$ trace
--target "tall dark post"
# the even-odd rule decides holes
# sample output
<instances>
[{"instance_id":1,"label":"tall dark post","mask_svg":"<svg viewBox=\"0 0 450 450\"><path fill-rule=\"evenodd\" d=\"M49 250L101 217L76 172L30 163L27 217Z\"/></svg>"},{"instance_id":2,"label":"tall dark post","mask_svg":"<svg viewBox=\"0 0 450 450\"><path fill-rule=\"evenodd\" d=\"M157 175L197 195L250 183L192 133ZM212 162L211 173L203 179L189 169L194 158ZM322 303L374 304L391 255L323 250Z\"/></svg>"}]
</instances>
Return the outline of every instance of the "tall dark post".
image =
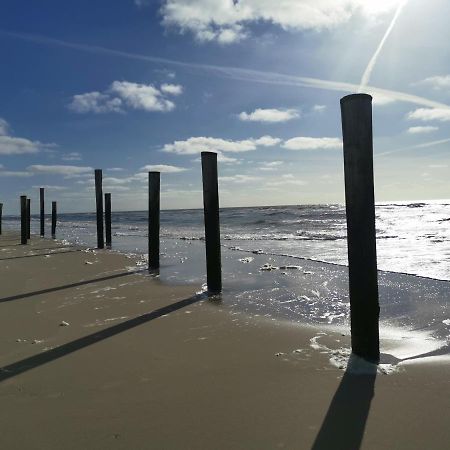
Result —
<instances>
[{"instance_id":1,"label":"tall dark post","mask_svg":"<svg viewBox=\"0 0 450 450\"><path fill-rule=\"evenodd\" d=\"M157 270L160 266L160 190L160 172L149 172L149 195L148 199L149 203L148 208L148 252L149 270Z\"/></svg>"},{"instance_id":2,"label":"tall dark post","mask_svg":"<svg viewBox=\"0 0 450 450\"><path fill-rule=\"evenodd\" d=\"M44 188L40 188L40 236L44 238L45 232L45 216L44 193Z\"/></svg>"},{"instance_id":3,"label":"tall dark post","mask_svg":"<svg viewBox=\"0 0 450 450\"><path fill-rule=\"evenodd\" d=\"M52 217L51 230L52 238L54 238L56 237L56 233L57 215L57 203L56 201L52 201Z\"/></svg>"},{"instance_id":4,"label":"tall dark post","mask_svg":"<svg viewBox=\"0 0 450 450\"><path fill-rule=\"evenodd\" d=\"M111 233L111 194L109 193L105 193L105 225L106 245L107 247L111 247L112 242Z\"/></svg>"},{"instance_id":5,"label":"tall dark post","mask_svg":"<svg viewBox=\"0 0 450 450\"><path fill-rule=\"evenodd\" d=\"M372 105L372 96L365 94L355 94L341 98L342 129L343 133L345 186L349 274L350 307L351 311L351 337L353 353L370 361L378 362L380 357L379 348L379 312L377 270L373 168Z\"/></svg>"},{"instance_id":6,"label":"tall dark post","mask_svg":"<svg viewBox=\"0 0 450 450\"><path fill-rule=\"evenodd\" d=\"M102 180L102 169L95 169L95 181L96 203L96 208L97 230L97 247L100 249L104 248L104 238L103 215L103 203Z\"/></svg>"},{"instance_id":7,"label":"tall dark post","mask_svg":"<svg viewBox=\"0 0 450 450\"><path fill-rule=\"evenodd\" d=\"M2 233L2 217L3 203L0 203L0 236Z\"/></svg>"},{"instance_id":8,"label":"tall dark post","mask_svg":"<svg viewBox=\"0 0 450 450\"><path fill-rule=\"evenodd\" d=\"M27 212L26 210L27 216L27 239L30 239L31 237L31 201L28 197L27 200Z\"/></svg>"},{"instance_id":9,"label":"tall dark post","mask_svg":"<svg viewBox=\"0 0 450 450\"><path fill-rule=\"evenodd\" d=\"M205 230L206 258L207 270L207 281L208 291L214 293L222 292L221 270L220 225L219 220L219 206L218 183L217 158L217 154L213 152L201 152L203 187L204 218Z\"/></svg>"},{"instance_id":10,"label":"tall dark post","mask_svg":"<svg viewBox=\"0 0 450 450\"><path fill-rule=\"evenodd\" d=\"M23 245L27 244L27 200L26 196L20 196L21 218L21 244Z\"/></svg>"}]
</instances>

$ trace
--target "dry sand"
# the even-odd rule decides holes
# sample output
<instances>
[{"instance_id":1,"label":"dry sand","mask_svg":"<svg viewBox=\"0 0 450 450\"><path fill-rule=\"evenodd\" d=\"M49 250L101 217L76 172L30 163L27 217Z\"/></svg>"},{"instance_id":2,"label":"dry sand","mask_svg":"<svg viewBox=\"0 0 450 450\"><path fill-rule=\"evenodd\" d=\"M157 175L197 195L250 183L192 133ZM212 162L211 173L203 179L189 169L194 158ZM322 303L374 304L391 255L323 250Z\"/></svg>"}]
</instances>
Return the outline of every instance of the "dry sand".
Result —
<instances>
[{"instance_id":1,"label":"dry sand","mask_svg":"<svg viewBox=\"0 0 450 450\"><path fill-rule=\"evenodd\" d=\"M326 449L448 449L450 444L450 365L424 362L406 365L394 374L355 376L329 365L329 355L311 348L310 339L318 334L316 328L245 316L229 310L218 301L194 295L199 286L167 286L144 272L136 273L134 262L124 256L107 251L88 252L34 236L31 245L20 246L16 235L7 232L0 239L0 397L1 449ZM329 334L323 338L330 344L348 345L348 337Z\"/></svg>"}]
</instances>

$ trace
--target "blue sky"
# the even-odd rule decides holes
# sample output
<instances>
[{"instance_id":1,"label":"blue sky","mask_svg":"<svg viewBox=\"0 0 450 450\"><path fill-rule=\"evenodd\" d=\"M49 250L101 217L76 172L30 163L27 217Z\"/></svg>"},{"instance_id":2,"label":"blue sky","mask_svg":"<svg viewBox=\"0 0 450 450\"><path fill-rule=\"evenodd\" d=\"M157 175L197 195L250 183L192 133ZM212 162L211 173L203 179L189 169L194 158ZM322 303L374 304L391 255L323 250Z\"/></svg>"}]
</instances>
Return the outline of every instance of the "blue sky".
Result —
<instances>
[{"instance_id":1,"label":"blue sky","mask_svg":"<svg viewBox=\"0 0 450 450\"><path fill-rule=\"evenodd\" d=\"M450 108L449 2L444 0L279 0L189 0L45 1L3 0L0 21L0 53L3 59L0 74L0 196L6 214L18 212L18 195L28 194L37 207L38 186L47 186L47 198L59 201L59 211L93 211L93 168L104 169L104 190L112 192L114 210L146 209L147 170L162 170L162 208L200 207L202 203L199 153L205 149L219 152L221 206L344 202L344 192L339 100L344 95L360 90L373 95L376 200L381 201L449 198Z\"/></svg>"}]
</instances>

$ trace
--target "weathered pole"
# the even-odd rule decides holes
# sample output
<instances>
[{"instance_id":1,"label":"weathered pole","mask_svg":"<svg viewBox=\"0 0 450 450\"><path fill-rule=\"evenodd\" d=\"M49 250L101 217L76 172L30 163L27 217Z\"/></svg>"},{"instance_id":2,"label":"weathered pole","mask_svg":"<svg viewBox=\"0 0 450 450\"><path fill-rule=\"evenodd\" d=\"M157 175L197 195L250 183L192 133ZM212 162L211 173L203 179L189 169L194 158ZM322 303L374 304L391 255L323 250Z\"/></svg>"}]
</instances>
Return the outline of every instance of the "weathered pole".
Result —
<instances>
[{"instance_id":1,"label":"weathered pole","mask_svg":"<svg viewBox=\"0 0 450 450\"><path fill-rule=\"evenodd\" d=\"M2 217L3 203L0 203L0 236L2 233Z\"/></svg>"},{"instance_id":2,"label":"weathered pole","mask_svg":"<svg viewBox=\"0 0 450 450\"><path fill-rule=\"evenodd\" d=\"M45 202L44 198L45 194L44 192L44 188L40 188L40 236L44 238L45 232L45 207L44 202Z\"/></svg>"},{"instance_id":3,"label":"weathered pole","mask_svg":"<svg viewBox=\"0 0 450 450\"><path fill-rule=\"evenodd\" d=\"M160 172L148 172L149 179L148 214L148 266L149 270L158 270L160 266Z\"/></svg>"},{"instance_id":4,"label":"weathered pole","mask_svg":"<svg viewBox=\"0 0 450 450\"><path fill-rule=\"evenodd\" d=\"M349 276L350 309L351 319L351 340L353 353L370 361L379 362L379 313L377 269L374 192L373 169L372 96L365 94L352 94L341 99L342 128L343 132L345 187Z\"/></svg>"},{"instance_id":5,"label":"weathered pole","mask_svg":"<svg viewBox=\"0 0 450 450\"><path fill-rule=\"evenodd\" d=\"M111 193L105 193L105 227L106 245L107 247L111 247L112 242L111 227Z\"/></svg>"},{"instance_id":6,"label":"weathered pole","mask_svg":"<svg viewBox=\"0 0 450 450\"><path fill-rule=\"evenodd\" d=\"M56 232L57 216L57 203L56 201L52 201L52 218L51 229L51 233L53 240L56 236Z\"/></svg>"},{"instance_id":7,"label":"weathered pole","mask_svg":"<svg viewBox=\"0 0 450 450\"><path fill-rule=\"evenodd\" d=\"M27 239L29 240L31 237L31 201L28 197L27 200L27 212L26 210L27 216Z\"/></svg>"},{"instance_id":8,"label":"weathered pole","mask_svg":"<svg viewBox=\"0 0 450 450\"><path fill-rule=\"evenodd\" d=\"M102 169L95 169L95 181L96 203L96 208L97 230L97 248L101 249L104 248L104 238L103 215L103 203L102 180Z\"/></svg>"},{"instance_id":9,"label":"weathered pole","mask_svg":"<svg viewBox=\"0 0 450 450\"><path fill-rule=\"evenodd\" d=\"M23 245L27 244L27 199L25 195L20 196L21 219L21 244Z\"/></svg>"},{"instance_id":10,"label":"weathered pole","mask_svg":"<svg viewBox=\"0 0 450 450\"><path fill-rule=\"evenodd\" d=\"M217 154L213 152L201 152L201 158L202 168L203 190L204 216L206 253L207 277L207 283L208 291L212 293L220 293L222 289L221 258L220 237L219 205L218 184Z\"/></svg>"}]
</instances>

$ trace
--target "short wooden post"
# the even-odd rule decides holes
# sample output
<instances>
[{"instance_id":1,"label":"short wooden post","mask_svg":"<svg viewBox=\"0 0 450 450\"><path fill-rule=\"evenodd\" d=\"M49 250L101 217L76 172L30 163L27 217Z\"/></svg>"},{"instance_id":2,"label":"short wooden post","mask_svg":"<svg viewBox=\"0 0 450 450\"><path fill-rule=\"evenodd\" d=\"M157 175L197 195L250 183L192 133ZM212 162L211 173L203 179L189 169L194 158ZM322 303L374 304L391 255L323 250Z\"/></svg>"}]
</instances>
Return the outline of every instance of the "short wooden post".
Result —
<instances>
[{"instance_id":1,"label":"short wooden post","mask_svg":"<svg viewBox=\"0 0 450 450\"><path fill-rule=\"evenodd\" d=\"M149 270L157 270L160 266L160 235L159 237L160 229L160 172L148 172L149 179L148 214L148 266Z\"/></svg>"},{"instance_id":2,"label":"short wooden post","mask_svg":"<svg viewBox=\"0 0 450 450\"><path fill-rule=\"evenodd\" d=\"M31 201L28 197L27 199L27 239L29 240L31 237Z\"/></svg>"},{"instance_id":3,"label":"short wooden post","mask_svg":"<svg viewBox=\"0 0 450 450\"><path fill-rule=\"evenodd\" d=\"M348 252L352 352L357 355L369 361L378 362L380 357L379 346L379 312L377 270L373 165L372 106L371 107L372 96L365 94L352 94L341 99L342 128L343 133L345 185Z\"/></svg>"},{"instance_id":4,"label":"short wooden post","mask_svg":"<svg viewBox=\"0 0 450 450\"><path fill-rule=\"evenodd\" d=\"M0 203L0 236L2 233L2 217L3 203Z\"/></svg>"},{"instance_id":5,"label":"short wooden post","mask_svg":"<svg viewBox=\"0 0 450 450\"><path fill-rule=\"evenodd\" d=\"M55 239L56 235L57 214L57 203L56 201L52 201L52 219L51 230L52 238Z\"/></svg>"},{"instance_id":6,"label":"short wooden post","mask_svg":"<svg viewBox=\"0 0 450 450\"><path fill-rule=\"evenodd\" d=\"M97 230L97 248L101 249L104 248L104 238L103 215L103 203L102 180L102 169L95 169L95 181L96 203L96 208Z\"/></svg>"},{"instance_id":7,"label":"short wooden post","mask_svg":"<svg viewBox=\"0 0 450 450\"><path fill-rule=\"evenodd\" d=\"M45 203L44 195L45 197L44 188L40 188L40 236L44 238L45 232L45 206L44 201Z\"/></svg>"},{"instance_id":8,"label":"short wooden post","mask_svg":"<svg viewBox=\"0 0 450 450\"><path fill-rule=\"evenodd\" d=\"M21 244L23 245L27 244L27 200L26 196L20 196L21 219Z\"/></svg>"},{"instance_id":9,"label":"short wooden post","mask_svg":"<svg viewBox=\"0 0 450 450\"><path fill-rule=\"evenodd\" d=\"M208 291L212 293L218 293L222 291L221 259L220 236L219 206L218 183L217 154L213 152L201 152L203 188L204 217L205 233L206 254L207 276L207 283Z\"/></svg>"},{"instance_id":10,"label":"short wooden post","mask_svg":"<svg viewBox=\"0 0 450 450\"><path fill-rule=\"evenodd\" d=\"M105 193L105 227L106 245L107 247L111 247L112 242L111 225L112 220L111 219L111 193Z\"/></svg>"}]
</instances>

